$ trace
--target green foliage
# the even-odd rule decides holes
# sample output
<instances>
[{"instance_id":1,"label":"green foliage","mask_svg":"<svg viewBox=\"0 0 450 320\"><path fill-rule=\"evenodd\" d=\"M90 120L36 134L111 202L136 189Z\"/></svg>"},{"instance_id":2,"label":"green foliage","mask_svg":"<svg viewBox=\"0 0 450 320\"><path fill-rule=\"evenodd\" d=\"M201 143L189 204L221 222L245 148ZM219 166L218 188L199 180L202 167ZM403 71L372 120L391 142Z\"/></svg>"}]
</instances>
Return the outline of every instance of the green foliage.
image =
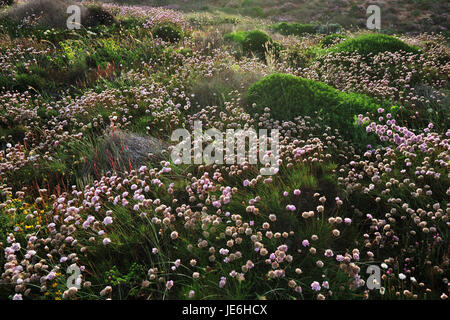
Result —
<instances>
[{"instance_id":1,"label":"green foliage","mask_svg":"<svg viewBox=\"0 0 450 320\"><path fill-rule=\"evenodd\" d=\"M334 45L338 42L343 40L347 38L348 37L342 34L333 33L326 36L321 40L321 46L323 47L327 47L333 45Z\"/></svg>"},{"instance_id":2,"label":"green foliage","mask_svg":"<svg viewBox=\"0 0 450 320\"><path fill-rule=\"evenodd\" d=\"M226 34L224 37L225 40L232 41L236 42L242 45L242 49L246 55L254 55L260 58L264 58L267 52L269 51L273 53L277 56L279 55L280 51L284 49L281 45L273 41L271 37L264 32L259 30L247 31L249 32L242 31L238 31L231 33Z\"/></svg>"},{"instance_id":3,"label":"green foliage","mask_svg":"<svg viewBox=\"0 0 450 320\"><path fill-rule=\"evenodd\" d=\"M105 272L105 283L117 288L115 292L118 296L117 298L137 298L138 293L140 292L142 279L146 277L147 271L143 265L134 262L130 267L128 273L121 273L116 265L111 268L110 270Z\"/></svg>"},{"instance_id":4,"label":"green foliage","mask_svg":"<svg viewBox=\"0 0 450 320\"><path fill-rule=\"evenodd\" d=\"M170 23L166 23L156 26L153 30L153 34L155 38L159 38L167 42L176 42L182 39L183 37L183 33L180 27L176 25Z\"/></svg>"},{"instance_id":5,"label":"green foliage","mask_svg":"<svg viewBox=\"0 0 450 320\"><path fill-rule=\"evenodd\" d=\"M13 79L9 78L2 75L0 75L0 88L4 88L16 90L21 91L25 91L31 88L38 91L45 87L47 83L45 79L35 74L30 74L20 73Z\"/></svg>"},{"instance_id":6,"label":"green foliage","mask_svg":"<svg viewBox=\"0 0 450 320\"><path fill-rule=\"evenodd\" d=\"M318 30L318 26L314 24L310 24L290 23L282 22L273 26L273 29L278 32L284 35L289 35L302 36L306 34L313 34L317 32Z\"/></svg>"},{"instance_id":7,"label":"green foliage","mask_svg":"<svg viewBox=\"0 0 450 320\"><path fill-rule=\"evenodd\" d=\"M308 115L321 117L325 123L333 128L340 129L343 135L349 137L355 137L354 119L355 115L373 112L379 107L372 99L364 95L352 93L345 93L337 90L321 82L306 79L286 74L280 74L276 73L265 77L252 85L247 92L247 101L250 112L254 113L263 114L265 108L270 108L270 114L274 119L281 120L293 120L295 117ZM255 108L252 104L256 104Z\"/></svg>"},{"instance_id":8,"label":"green foliage","mask_svg":"<svg viewBox=\"0 0 450 320\"><path fill-rule=\"evenodd\" d=\"M78 61L80 61L85 58L86 54L86 47L83 41L81 40L73 40L69 40L63 41L58 44L60 45L62 52L61 57L63 57L67 59L69 64L74 64Z\"/></svg>"},{"instance_id":9,"label":"green foliage","mask_svg":"<svg viewBox=\"0 0 450 320\"><path fill-rule=\"evenodd\" d=\"M108 63L112 62L116 64L121 64L119 63L125 62L127 55L128 50L115 41L115 39L110 38L108 39L100 39L98 42L98 46L96 50L90 53L89 58L93 66L98 66L105 67Z\"/></svg>"},{"instance_id":10,"label":"green foliage","mask_svg":"<svg viewBox=\"0 0 450 320\"><path fill-rule=\"evenodd\" d=\"M242 31L236 31L236 32L225 34L224 39L229 41L233 41L239 43L239 44L243 44L245 40L247 33L248 32Z\"/></svg>"},{"instance_id":11,"label":"green foliage","mask_svg":"<svg viewBox=\"0 0 450 320\"><path fill-rule=\"evenodd\" d=\"M290 67L297 68L304 68L312 62L316 60L317 58L325 53L325 50L318 46L306 47L291 46L286 49L286 59Z\"/></svg>"},{"instance_id":12,"label":"green foliage","mask_svg":"<svg viewBox=\"0 0 450 320\"><path fill-rule=\"evenodd\" d=\"M101 6L97 5L91 5L87 8L88 10L87 21L83 22L83 25L86 27L90 26L103 25L110 25L116 22L116 20L114 16L110 13L102 8Z\"/></svg>"},{"instance_id":13,"label":"green foliage","mask_svg":"<svg viewBox=\"0 0 450 320\"><path fill-rule=\"evenodd\" d=\"M391 199L401 199L413 209L429 208L438 202L443 207L449 180L426 175L416 178L415 169L422 163L439 163L436 155L445 151L438 143L425 152L418 149L412 165L402 169L408 154L394 147L386 155L381 148L365 163L380 170L379 182L369 189L373 176L364 164L362 154L351 151L372 142L362 126L356 126L356 116L382 107L390 111L401 126L400 111L414 123L436 123L432 132L446 132L449 91L433 84L444 83L447 79L421 84L422 80L436 72L410 65L398 72L391 64L385 74L391 79L400 79L411 70L418 70L407 83L423 98L424 117L415 114L416 109L403 107L398 112L363 95L339 91L323 83L286 74L274 74L261 79L270 70L257 61L242 63L231 55L235 48L219 47L228 54L201 56L199 62L214 62L204 66L183 58L198 55L198 46L192 41L153 47L153 36L178 41L165 30L160 34L142 27L143 21L138 18L127 18L117 23L73 31L53 29L48 31L34 27L0 26L0 55L6 57L3 44L49 49L43 54L26 52L20 59L11 59L0 68L0 88L32 92L33 97L4 95L4 108L0 112L0 157L19 151L18 156L29 160L16 170L3 170L0 179L0 244L8 245L6 238L12 231L23 249L16 254L21 259L32 231L45 241L48 221L56 214L54 194L70 193L72 184L80 191L90 188L109 171L121 181L128 171L135 170L144 164L156 172L161 166L148 156L145 133L164 138L175 128L189 126L188 120L200 119L217 125L220 129L256 124L259 120L250 123L240 101L246 91L246 108L251 114L268 112L273 119L292 120L298 116L308 116L296 136L290 124L286 130L300 148L318 138L322 142L310 154L293 161L285 160L271 182L258 182L242 188L243 179L253 180L260 168L252 165L238 174L224 174L196 200L190 191L200 174L224 168L213 166L170 165L171 172L156 175L161 184L153 184L153 173L143 179L151 188L142 192L146 199L158 199L148 207L135 198L126 206L109 200L133 189L132 183L142 182L136 171L130 173L131 180L99 197L100 209L79 206L84 200L74 202L80 209L80 221L93 214L100 224L108 210L114 222L104 228L106 233L94 239L98 229L75 228L72 234L84 251L77 262L87 267L83 279L92 283L80 289L74 299L186 299L190 290L195 291L195 299L318 299L317 293L309 287L313 281L329 281L334 295L321 291L329 299L363 299L365 286L351 290L347 286L355 277L346 273L334 257L324 258L323 251L328 248L339 254L351 253L353 248L361 250L361 260L357 262L364 280L365 265L372 263L365 254L369 239L377 262L393 256L399 265L388 263L391 274L383 283L387 293L382 297L374 290L370 298L401 298L394 294L410 284L397 280L403 262L415 260L412 276L423 274L427 287L411 286L420 297L439 298L446 285L436 268L445 258L448 234L444 219L435 225L439 235L424 233L412 238L412 230L420 231L415 220L398 219L401 206ZM296 70L328 58L329 47L347 38L340 34L332 34L303 46L291 46L285 49L263 32L257 31L229 33L224 38L246 48L245 53L263 58L284 49L282 68ZM270 232L289 233L288 239L264 236L261 243L269 253L279 251L280 244L288 244L292 262L278 265L286 274L273 280L268 274L274 265L266 264L246 226L256 235L273 212L277 219L270 222ZM56 281L46 283L46 293L40 292L39 280L27 284L32 293L23 298L61 298L65 289L65 264L60 264L62 273ZM395 240L380 229L380 247L364 235L374 227L364 213L371 213L375 219L381 219L391 212L389 232L399 237ZM230 250L243 253L240 260L222 263L222 257L210 249L228 246L228 228L236 228L242 234ZM219 210L232 213L231 217L209 221L209 215L219 212L210 199L222 199L224 185L237 190ZM310 219L302 218L302 212L318 210L317 194L324 197L325 212ZM256 262L249 273L244 271L245 280L232 279L230 272L240 271L246 260ZM17 285L15 281L0 288L0 299L11 298ZM326 220L331 217L351 218L353 222L334 226ZM433 194L411 197L412 192L426 184ZM183 220L178 209L189 202L193 212ZM302 239L313 239L317 256L302 245ZM29 263L34 264L47 254L42 246ZM249 12L262 1L246 0L242 4ZM287 282L292 279L301 285L302 293L295 292ZM41 187L49 191L39 202L33 200ZM323 25L313 32L330 33L334 25ZM192 107L171 112L171 106L185 106L187 96ZM110 295L100 296L98 292L107 285L113 287ZM15 160L8 155L2 158L2 169L11 163ZM26 191L23 199L11 199L18 189ZM248 205L257 201L258 214L248 211ZM109 131L113 114L123 121L114 122L114 130ZM229 279L223 288L218 286L222 274ZM169 290L164 283L172 279L176 285ZM335 227L343 232L336 238L331 233ZM218 18L207 25L229 23ZM82 133L82 138L69 138L66 134ZM0 266L5 266L7 255L0 255ZM148 272L149 268L158 268L153 279ZM169 234L176 230L180 235L172 241ZM198 37L210 37L205 27ZM287 204L295 205L295 212L287 212ZM339 195L344 201L340 208L335 200ZM112 240L108 245L101 244L105 236ZM437 172L445 177L445 169L442 165ZM410 184L396 183L411 177ZM444 55L430 57L434 59L449 59ZM197 245L206 238L208 247ZM3 154L8 143L14 146ZM318 259L326 264L318 269ZM193 272L199 272L200 277L193 279ZM294 194L294 189L301 189L301 195ZM51 255L56 264L59 254ZM433 291L422 295L429 286ZM295 268L303 269L301 276Z\"/></svg>"},{"instance_id":14,"label":"green foliage","mask_svg":"<svg viewBox=\"0 0 450 320\"><path fill-rule=\"evenodd\" d=\"M52 109L50 110L45 109L47 108L41 107L37 110L37 114L39 118L45 121L51 120L52 118L57 116L59 113L55 110Z\"/></svg>"},{"instance_id":15,"label":"green foliage","mask_svg":"<svg viewBox=\"0 0 450 320\"><path fill-rule=\"evenodd\" d=\"M387 52L385 51L394 52L401 51L413 53L417 53L420 51L417 47L409 45L399 39L392 36L381 34L365 34L360 36L353 38L348 39L340 43L333 48L333 51L340 52L357 52L362 55L367 55L371 54L375 55L381 52Z\"/></svg>"},{"instance_id":16,"label":"green foliage","mask_svg":"<svg viewBox=\"0 0 450 320\"><path fill-rule=\"evenodd\" d=\"M274 41L270 38L271 37L262 31L258 30L254 30L247 33L244 40L243 45L244 52L249 53L253 53L260 56L264 56L266 51L266 44L269 43L270 45Z\"/></svg>"},{"instance_id":17,"label":"green foliage","mask_svg":"<svg viewBox=\"0 0 450 320\"><path fill-rule=\"evenodd\" d=\"M341 28L342 28L340 24L336 23L332 23L328 24L320 25L318 28L318 33L325 34L337 33L340 32Z\"/></svg>"},{"instance_id":18,"label":"green foliage","mask_svg":"<svg viewBox=\"0 0 450 320\"><path fill-rule=\"evenodd\" d=\"M95 26L89 29L69 30L50 29L45 31L41 28L31 27L18 28L14 22L7 18L0 21L0 33L6 33L13 38L31 37L34 41L39 41L43 44L47 44L48 52L42 53L27 53L26 58L33 62L24 67L23 63L13 57L8 65L9 71L0 71L0 87L9 90L25 91L30 90L40 92L54 92L72 85L87 85L101 77L113 76L119 69L131 66L135 66L138 61L149 61L155 57L155 49L152 34L149 30L142 28L142 20L131 18L108 26L104 25ZM137 37L140 41L134 41ZM186 50L183 54L189 54Z\"/></svg>"},{"instance_id":19,"label":"green foliage","mask_svg":"<svg viewBox=\"0 0 450 320\"><path fill-rule=\"evenodd\" d=\"M229 101L231 97L237 97L233 92L237 92L244 94L248 88L249 85L262 77L258 72L245 72L236 65L236 66L215 74L211 77L206 79L202 78L194 81L190 90L190 93L194 94L193 103L202 107L211 106L218 106L220 110L227 111L224 107L226 101Z\"/></svg>"}]
</instances>

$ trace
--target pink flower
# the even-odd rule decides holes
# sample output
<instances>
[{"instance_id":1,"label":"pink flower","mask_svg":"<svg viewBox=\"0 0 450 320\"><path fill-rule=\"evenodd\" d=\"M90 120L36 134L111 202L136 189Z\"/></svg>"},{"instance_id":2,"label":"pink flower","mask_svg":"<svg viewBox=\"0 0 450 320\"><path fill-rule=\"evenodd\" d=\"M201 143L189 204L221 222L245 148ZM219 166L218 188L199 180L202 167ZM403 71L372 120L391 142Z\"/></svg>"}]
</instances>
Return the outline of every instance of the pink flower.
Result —
<instances>
[{"instance_id":1,"label":"pink flower","mask_svg":"<svg viewBox=\"0 0 450 320\"><path fill-rule=\"evenodd\" d=\"M108 216L109 217L105 217L103 221L103 224L106 225L112 224L113 222L112 218Z\"/></svg>"},{"instance_id":2,"label":"pink flower","mask_svg":"<svg viewBox=\"0 0 450 320\"><path fill-rule=\"evenodd\" d=\"M290 211L295 211L296 209L295 205L288 205L287 204L286 209Z\"/></svg>"},{"instance_id":3,"label":"pink flower","mask_svg":"<svg viewBox=\"0 0 450 320\"><path fill-rule=\"evenodd\" d=\"M219 288L223 288L226 284L226 279L225 277L221 277L221 280L219 282Z\"/></svg>"},{"instance_id":4,"label":"pink flower","mask_svg":"<svg viewBox=\"0 0 450 320\"><path fill-rule=\"evenodd\" d=\"M321 290L321 286L320 286L319 282L315 281L311 284L311 288L315 291L319 291Z\"/></svg>"}]
</instances>

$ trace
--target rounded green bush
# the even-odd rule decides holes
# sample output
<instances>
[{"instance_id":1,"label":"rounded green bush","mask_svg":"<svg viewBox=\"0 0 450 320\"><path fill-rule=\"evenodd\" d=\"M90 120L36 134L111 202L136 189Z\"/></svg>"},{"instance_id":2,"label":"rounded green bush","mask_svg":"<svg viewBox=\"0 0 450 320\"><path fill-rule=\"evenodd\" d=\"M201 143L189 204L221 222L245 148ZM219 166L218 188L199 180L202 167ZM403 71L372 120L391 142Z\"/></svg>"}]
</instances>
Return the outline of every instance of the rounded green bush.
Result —
<instances>
[{"instance_id":1,"label":"rounded green bush","mask_svg":"<svg viewBox=\"0 0 450 320\"><path fill-rule=\"evenodd\" d=\"M116 20L114 16L102 7L98 5L91 5L87 7L88 14L87 12L87 14L86 21L82 24L85 26L90 27L88 26L106 25L110 25L116 22Z\"/></svg>"},{"instance_id":2,"label":"rounded green bush","mask_svg":"<svg viewBox=\"0 0 450 320\"><path fill-rule=\"evenodd\" d=\"M289 35L302 36L306 34L313 34L317 32L318 30L318 26L314 24L310 24L290 23L282 22L273 26L273 29L281 34L285 35Z\"/></svg>"},{"instance_id":3,"label":"rounded green bush","mask_svg":"<svg viewBox=\"0 0 450 320\"><path fill-rule=\"evenodd\" d=\"M273 41L267 34L263 32L258 30L257 30L247 32L243 31L238 31L231 33L225 34L224 39L228 41L233 41L238 43L242 45L243 52L247 55L255 54L258 58L263 58L266 56L266 52L269 51L277 58L279 57L281 51L285 49L282 45L278 43Z\"/></svg>"},{"instance_id":4,"label":"rounded green bush","mask_svg":"<svg viewBox=\"0 0 450 320\"><path fill-rule=\"evenodd\" d=\"M156 26L153 30L153 34L155 38L159 38L167 42L176 42L182 39L183 35L182 30L179 26L173 24L165 23L167 24L163 24Z\"/></svg>"},{"instance_id":5,"label":"rounded green bush","mask_svg":"<svg viewBox=\"0 0 450 320\"><path fill-rule=\"evenodd\" d=\"M348 39L340 43L333 48L333 51L340 52L357 52L362 55L374 54L375 55L381 52L394 52L401 51L413 53L418 53L419 51L418 47L411 46L407 44L399 39L395 37L383 34L367 34L356 37Z\"/></svg>"},{"instance_id":6,"label":"rounded green bush","mask_svg":"<svg viewBox=\"0 0 450 320\"><path fill-rule=\"evenodd\" d=\"M263 114L265 108L270 108L270 114L273 119L280 120L292 120L298 116L314 116L316 111L325 123L333 128L338 128L344 136L353 137L355 118L358 114L363 114L376 111L379 106L372 98L364 95L352 93L345 93L321 82L302 78L291 75L277 73L265 77L253 84L249 89L247 93L247 102L250 113L254 113Z\"/></svg>"},{"instance_id":7,"label":"rounded green bush","mask_svg":"<svg viewBox=\"0 0 450 320\"><path fill-rule=\"evenodd\" d=\"M259 30L255 30L247 33L244 39L243 44L243 48L244 52L249 53L253 53L260 56L264 57L266 50L266 43L272 44L274 42L273 41L270 36L269 36L265 33Z\"/></svg>"},{"instance_id":8,"label":"rounded green bush","mask_svg":"<svg viewBox=\"0 0 450 320\"><path fill-rule=\"evenodd\" d=\"M336 44L337 41L343 40L347 38L348 37L342 34L338 34L334 33L336 34L330 34L324 37L321 41L321 46L323 47L327 47Z\"/></svg>"},{"instance_id":9,"label":"rounded green bush","mask_svg":"<svg viewBox=\"0 0 450 320\"><path fill-rule=\"evenodd\" d=\"M340 32L342 28L340 24L334 23L327 23L327 24L319 26L317 32L323 34L331 34Z\"/></svg>"},{"instance_id":10,"label":"rounded green bush","mask_svg":"<svg viewBox=\"0 0 450 320\"><path fill-rule=\"evenodd\" d=\"M248 32L242 31L235 31L237 32L229 33L224 35L224 39L228 41L234 41L238 43L243 44L245 40L247 33Z\"/></svg>"}]
</instances>

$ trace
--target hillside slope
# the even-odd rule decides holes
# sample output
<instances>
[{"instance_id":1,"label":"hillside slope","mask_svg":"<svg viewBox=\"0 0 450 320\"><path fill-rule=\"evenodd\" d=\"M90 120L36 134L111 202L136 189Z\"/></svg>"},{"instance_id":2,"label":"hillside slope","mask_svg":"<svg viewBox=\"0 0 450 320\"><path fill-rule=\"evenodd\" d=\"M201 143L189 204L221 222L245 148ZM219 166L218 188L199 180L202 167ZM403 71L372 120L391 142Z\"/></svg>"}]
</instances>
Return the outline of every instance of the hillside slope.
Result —
<instances>
[{"instance_id":1,"label":"hillside slope","mask_svg":"<svg viewBox=\"0 0 450 320\"><path fill-rule=\"evenodd\" d=\"M136 3L169 7L187 11L196 10L217 10L232 14L238 13L251 16L268 18L278 21L299 21L303 23L314 21L322 23L338 23L346 27L355 26L364 28L366 23L366 8L371 4L377 4L381 7L382 29L392 30L404 32L448 32L450 26L449 22L450 2L446 1L426 0L403 0L395 1L379 0L375 1L361 0L294 0L288 1L272 0L153 0L117 0L113 2L124 4L131 4Z\"/></svg>"}]
</instances>

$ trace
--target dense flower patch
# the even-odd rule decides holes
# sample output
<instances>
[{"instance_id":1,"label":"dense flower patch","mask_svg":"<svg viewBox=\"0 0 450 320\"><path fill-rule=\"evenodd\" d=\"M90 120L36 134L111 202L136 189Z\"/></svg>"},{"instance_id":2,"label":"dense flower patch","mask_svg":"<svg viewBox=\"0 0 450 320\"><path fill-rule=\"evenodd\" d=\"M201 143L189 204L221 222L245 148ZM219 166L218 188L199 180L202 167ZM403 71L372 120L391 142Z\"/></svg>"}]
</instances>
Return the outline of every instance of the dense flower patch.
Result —
<instances>
[{"instance_id":1,"label":"dense flower patch","mask_svg":"<svg viewBox=\"0 0 450 320\"><path fill-rule=\"evenodd\" d=\"M293 37L271 32L270 23L260 24L267 36L281 45L276 55L266 49L261 56L242 54L229 37L244 41L248 33L237 18L230 37L229 20L223 19L223 30L216 30L218 23L204 23L172 9L107 4L103 6L119 20L111 25L76 31L72 34L56 30L47 33L31 28L46 41L36 41L23 37L0 37L0 195L0 299L448 299L448 244L450 132L447 124L449 54L440 36L424 35L400 38L406 43L422 48L420 52L384 51L373 54L332 51L333 47L359 35L348 32L345 36L301 35ZM261 175L262 164L246 162L238 164L180 164L169 158L174 145L170 138L175 129L184 128L193 133L197 120L206 128L229 129L277 129L281 135L277 174L270 176ZM37 87L24 76L37 75L56 66L61 74L81 65L82 76ZM184 36L167 41L153 35L159 26L177 26ZM369 265L380 267L379 290L367 286Z\"/></svg>"}]
</instances>

